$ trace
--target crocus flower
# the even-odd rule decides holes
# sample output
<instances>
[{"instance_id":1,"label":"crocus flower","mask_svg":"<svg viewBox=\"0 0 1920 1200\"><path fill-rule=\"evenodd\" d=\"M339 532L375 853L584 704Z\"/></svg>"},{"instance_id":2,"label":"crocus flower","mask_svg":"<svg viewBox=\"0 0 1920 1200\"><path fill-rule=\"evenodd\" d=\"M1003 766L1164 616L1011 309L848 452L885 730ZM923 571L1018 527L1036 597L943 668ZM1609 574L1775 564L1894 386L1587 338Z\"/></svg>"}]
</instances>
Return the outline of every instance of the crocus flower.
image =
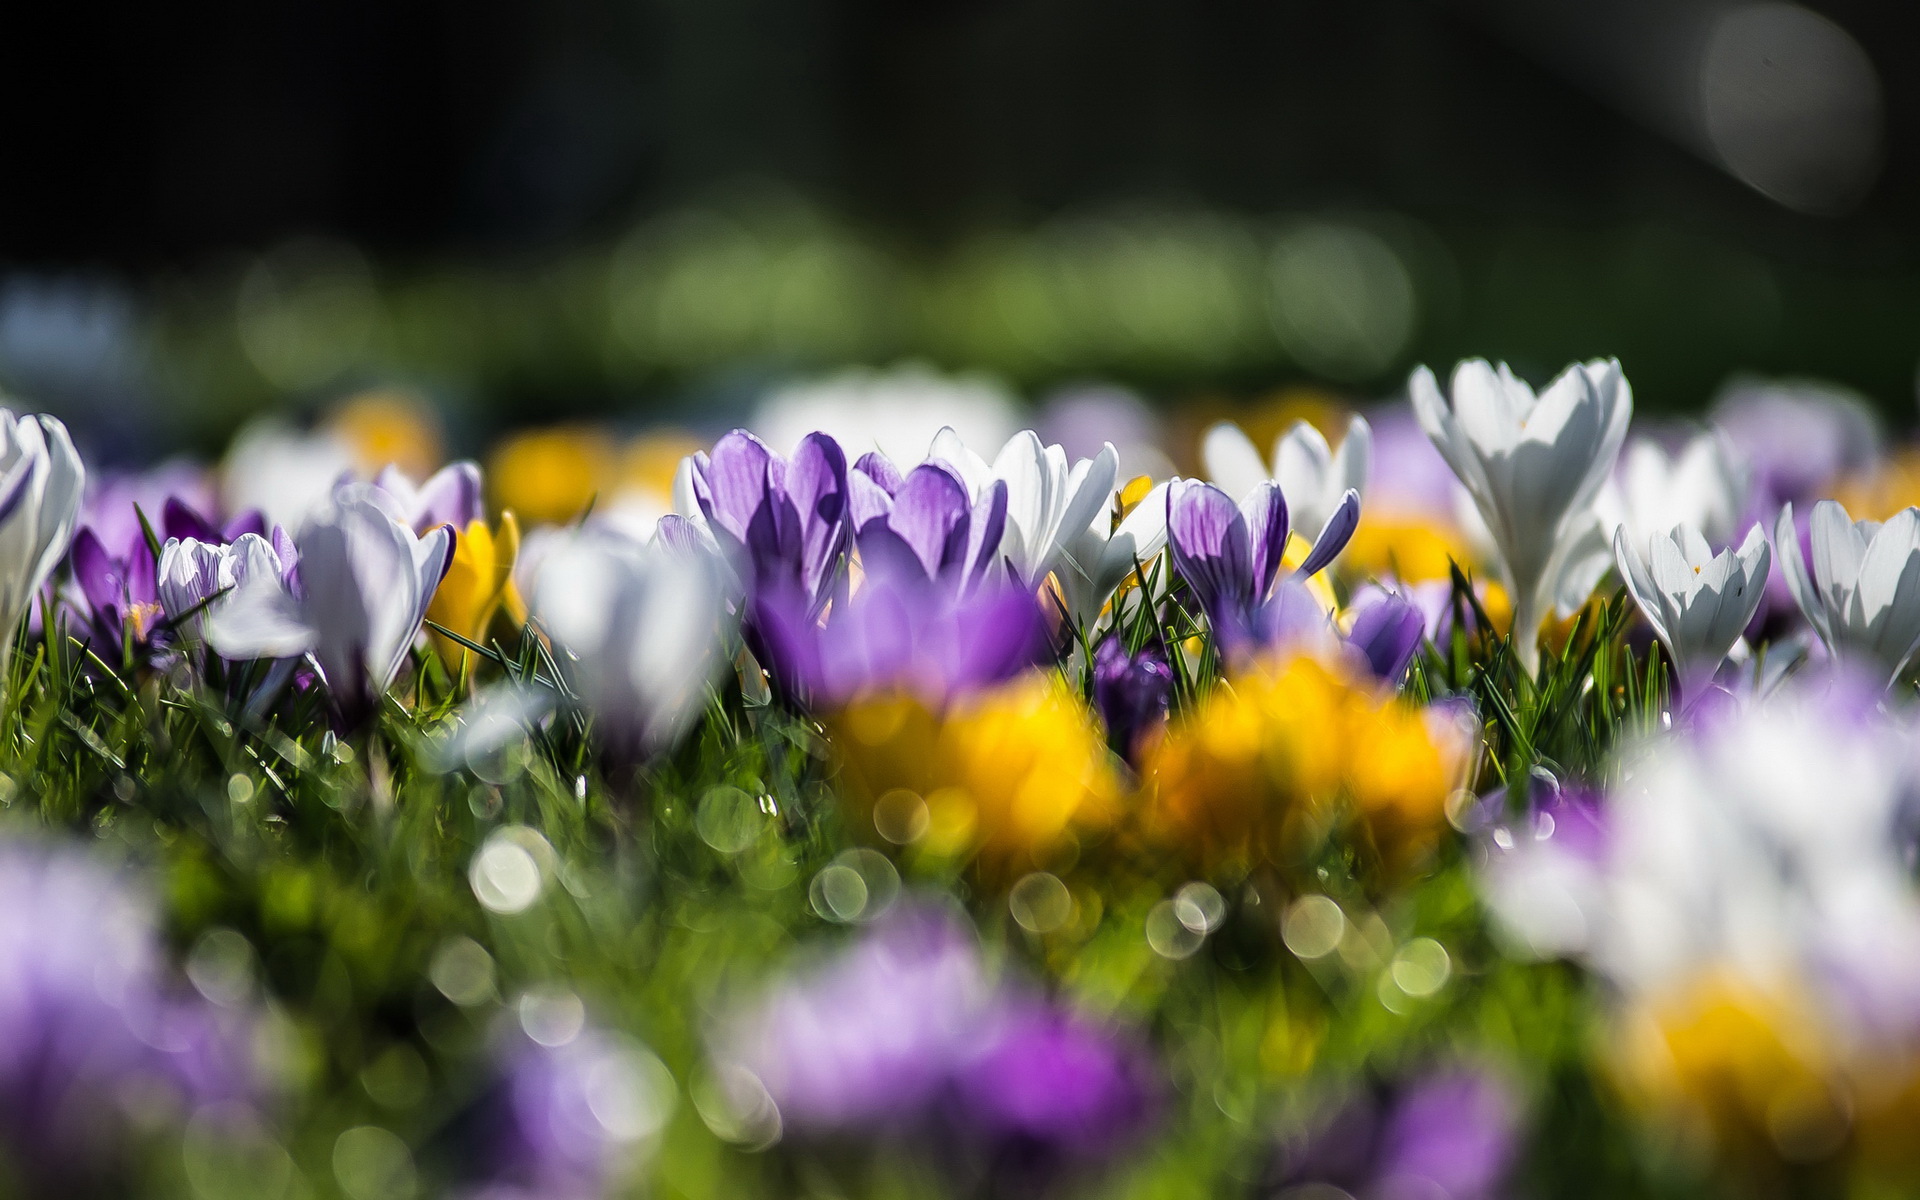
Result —
<instances>
[{"instance_id":1,"label":"crocus flower","mask_svg":"<svg viewBox=\"0 0 1920 1200\"><path fill-rule=\"evenodd\" d=\"M1047 650L1043 614L1033 593L1003 581L958 594L908 572L888 570L868 577L861 588L823 620L812 615L805 596L767 594L758 608L765 665L783 687L815 704L833 707L865 694L897 690L913 693L935 706L1005 680L1034 664Z\"/></svg>"},{"instance_id":2,"label":"crocus flower","mask_svg":"<svg viewBox=\"0 0 1920 1200\"><path fill-rule=\"evenodd\" d=\"M1247 435L1232 422L1219 422L1206 432L1201 451L1210 478L1232 496L1245 497L1261 482L1270 480L1280 486L1289 511L1303 530L1320 530L1342 506L1347 491L1365 497L1371 461L1372 431L1364 416L1353 415L1337 451L1331 448L1325 436L1308 421L1297 421L1276 440L1270 465L1263 461Z\"/></svg>"},{"instance_id":3,"label":"crocus flower","mask_svg":"<svg viewBox=\"0 0 1920 1200\"><path fill-rule=\"evenodd\" d=\"M1143 739L1164 721L1170 706L1175 676L1164 654L1151 647L1130 654L1117 633L1104 640L1094 654L1093 697L1114 748L1132 762Z\"/></svg>"},{"instance_id":4,"label":"crocus flower","mask_svg":"<svg viewBox=\"0 0 1920 1200\"><path fill-rule=\"evenodd\" d=\"M1455 368L1450 397L1442 394L1431 370L1420 367L1410 379L1411 398L1423 428L1469 491L1495 542L1514 611L1514 646L1526 671L1538 669L1537 628L1561 596L1563 575L1574 571L1590 587L1597 579L1577 570L1584 561L1597 561L1604 572L1605 542L1591 508L1619 453L1632 413L1631 391L1616 361L1570 365L1539 397L1502 364L1497 370L1483 360L1467 360ZM1593 542L1600 555L1582 554L1584 540Z\"/></svg>"},{"instance_id":5,"label":"crocus flower","mask_svg":"<svg viewBox=\"0 0 1920 1200\"><path fill-rule=\"evenodd\" d=\"M1230 651L1246 644L1253 634L1256 613L1267 602L1281 567L1289 530L1288 512L1280 488L1269 481L1258 484L1238 506L1220 487L1196 481L1179 480L1168 490L1168 530L1174 565L1195 592L1217 635ZM1293 577L1307 579L1332 562L1351 536L1359 518L1359 495L1349 491L1344 502L1323 527Z\"/></svg>"},{"instance_id":6,"label":"crocus flower","mask_svg":"<svg viewBox=\"0 0 1920 1200\"><path fill-rule=\"evenodd\" d=\"M810 967L792 971L757 1002L737 1010L721 1023L713 1040L714 1057L731 1073L758 1081L788 1136L805 1139L857 1137L923 1145L938 1159L973 1158L954 1165L968 1178L987 1174L999 1192L1038 1190L1061 1180L1066 1169L1097 1166L1121 1154L1149 1125L1153 1087L1143 1056L1122 1038L990 971L962 919L913 901L889 912L848 946Z\"/></svg>"},{"instance_id":7,"label":"crocus flower","mask_svg":"<svg viewBox=\"0 0 1920 1200\"><path fill-rule=\"evenodd\" d=\"M754 592L791 592L803 595L814 612L824 607L844 573L844 557L851 535L848 507L848 467L842 448L824 433L803 437L791 460L781 458L750 433L737 429L719 439L710 454L690 456L683 470L695 510L681 515L703 518L724 546L750 568Z\"/></svg>"},{"instance_id":8,"label":"crocus flower","mask_svg":"<svg viewBox=\"0 0 1920 1200\"><path fill-rule=\"evenodd\" d=\"M1322 1123L1283 1147L1274 1171L1273 1190L1281 1195L1312 1193L1316 1185L1345 1194L1382 1197L1443 1196L1453 1200L1497 1200L1520 1150L1520 1109L1517 1099L1501 1076L1475 1067L1456 1067L1434 1071L1342 1105Z\"/></svg>"},{"instance_id":9,"label":"crocus flower","mask_svg":"<svg viewBox=\"0 0 1920 1200\"><path fill-rule=\"evenodd\" d=\"M269 419L251 423L236 434L222 465L220 492L227 511L258 509L270 524L297 529L312 511L324 505L334 488L343 480L352 477L357 465L353 447L345 438L329 432L303 434L278 421Z\"/></svg>"},{"instance_id":10,"label":"crocus flower","mask_svg":"<svg viewBox=\"0 0 1920 1200\"><path fill-rule=\"evenodd\" d=\"M1039 1192L1075 1168L1101 1165L1120 1155L1152 1125L1154 1087L1145 1057L1121 1037L1058 1006L1029 1000L1007 1006L978 1056L965 1064L958 1075L956 1107L981 1143L1004 1192Z\"/></svg>"},{"instance_id":11,"label":"crocus flower","mask_svg":"<svg viewBox=\"0 0 1920 1200\"><path fill-rule=\"evenodd\" d=\"M1082 697L1049 672L1030 671L996 686L978 689L937 706L914 694L874 693L823 715L840 771L840 790L852 828L873 828L876 808L888 794L903 790L923 798L929 815L920 849L956 860L977 854L990 875L1035 867L1077 834L1104 828L1116 816L1124 787L1099 720Z\"/></svg>"},{"instance_id":12,"label":"crocus flower","mask_svg":"<svg viewBox=\"0 0 1920 1200\"><path fill-rule=\"evenodd\" d=\"M636 1167L669 1118L674 1102L671 1077L651 1051L592 1024L560 1031L537 1027L538 1041L521 1023L505 1033L492 1051L494 1085L461 1127L473 1140L453 1174L464 1181L455 1194L463 1200L602 1200Z\"/></svg>"},{"instance_id":13,"label":"crocus flower","mask_svg":"<svg viewBox=\"0 0 1920 1200\"><path fill-rule=\"evenodd\" d=\"M460 528L451 562L426 611L426 619L471 641L483 645L487 629L509 596L513 586L513 570L519 547L519 529L512 512L504 513L496 531L477 516ZM470 666L472 652L437 631L431 631L432 641L444 661L463 671Z\"/></svg>"},{"instance_id":14,"label":"crocus flower","mask_svg":"<svg viewBox=\"0 0 1920 1200\"><path fill-rule=\"evenodd\" d=\"M1109 443L1093 458L1070 463L1061 447L1043 445L1031 430L1018 433L1004 445L990 466L966 445L952 428L943 428L934 439L927 457L947 464L959 473L977 502L997 480L1008 488L1006 528L998 553L1018 582L1035 590L1061 565L1067 542L1086 530L1111 501L1117 472L1117 454Z\"/></svg>"},{"instance_id":15,"label":"crocus flower","mask_svg":"<svg viewBox=\"0 0 1920 1200\"><path fill-rule=\"evenodd\" d=\"M898 573L954 591L971 590L993 574L1006 523L1007 488L997 480L975 504L965 484L951 468L939 463L921 463L903 476L885 458L872 454L864 456L848 476L852 523L864 570L870 575Z\"/></svg>"},{"instance_id":16,"label":"crocus flower","mask_svg":"<svg viewBox=\"0 0 1920 1200\"><path fill-rule=\"evenodd\" d=\"M606 531L582 531L566 537L546 552L530 602L537 621L562 646L572 665L574 696L594 715L607 742L617 753L639 756L671 744L701 712L712 677L725 661L731 623L723 602L722 569L716 557L699 549L640 544Z\"/></svg>"},{"instance_id":17,"label":"crocus flower","mask_svg":"<svg viewBox=\"0 0 1920 1200\"><path fill-rule=\"evenodd\" d=\"M137 538L144 540L140 514L157 527L164 510L175 504L196 515L216 512L216 498L211 477L205 468L189 461L174 459L140 472L104 471L91 475L76 526L91 528L107 548L131 546Z\"/></svg>"},{"instance_id":18,"label":"crocus flower","mask_svg":"<svg viewBox=\"0 0 1920 1200\"><path fill-rule=\"evenodd\" d=\"M0 842L0 1078L0 1135L12 1167L28 1172L33 1195L83 1195L82 1179L96 1179L131 1134L125 1118L133 1102L164 1096L186 1109L217 1101L247 1099L256 1087L242 1014L221 1014L168 982L153 899L128 880L73 851L15 841Z\"/></svg>"},{"instance_id":19,"label":"crocus flower","mask_svg":"<svg viewBox=\"0 0 1920 1200\"><path fill-rule=\"evenodd\" d=\"M1097 619L1112 594L1137 567L1149 563L1167 545L1168 483L1153 485L1118 522L1105 508L1097 511L1087 527L1064 542L1061 566L1055 573L1068 615L1084 629Z\"/></svg>"},{"instance_id":20,"label":"crocus flower","mask_svg":"<svg viewBox=\"0 0 1920 1200\"><path fill-rule=\"evenodd\" d=\"M1811 576L1807 559L1802 556L1790 504L1783 508L1775 525L1775 543L1796 603L1827 648L1836 655L1872 663L1889 679L1897 677L1920 647L1920 509L1908 507L1886 522L1852 521L1841 504L1828 500L1815 504L1811 522Z\"/></svg>"},{"instance_id":21,"label":"crocus flower","mask_svg":"<svg viewBox=\"0 0 1920 1200\"><path fill-rule=\"evenodd\" d=\"M251 533L243 534L230 543L173 537L163 547L157 570L156 590L158 602L168 621L187 628L200 637L207 605L252 577L289 583L298 560L297 551L285 531L275 528L272 540Z\"/></svg>"},{"instance_id":22,"label":"crocus flower","mask_svg":"<svg viewBox=\"0 0 1920 1200\"><path fill-rule=\"evenodd\" d=\"M386 501L395 518L421 534L444 524L462 532L485 516L480 469L473 461L460 461L444 467L418 486L397 466L390 464L381 470L373 481L374 498Z\"/></svg>"},{"instance_id":23,"label":"crocus flower","mask_svg":"<svg viewBox=\"0 0 1920 1200\"><path fill-rule=\"evenodd\" d=\"M981 959L971 930L959 919L935 908L909 903L889 913L852 944L809 969L796 970L764 996L723 1023L714 1042L716 1058L749 1073L767 1091L786 1129L801 1135L837 1132L896 1133L923 1117L991 1030L998 1016L998 989Z\"/></svg>"},{"instance_id":24,"label":"crocus flower","mask_svg":"<svg viewBox=\"0 0 1920 1200\"><path fill-rule=\"evenodd\" d=\"M36 596L68 549L84 490L85 470L63 424L45 414L22 417L0 408L0 676L4 676L18 630Z\"/></svg>"},{"instance_id":25,"label":"crocus flower","mask_svg":"<svg viewBox=\"0 0 1920 1200\"><path fill-rule=\"evenodd\" d=\"M1373 585L1362 590L1351 605L1351 624L1345 640L1363 655L1371 672L1385 682L1396 684L1404 677L1426 634L1427 620L1425 612L1415 601L1399 591Z\"/></svg>"},{"instance_id":26,"label":"crocus flower","mask_svg":"<svg viewBox=\"0 0 1920 1200\"><path fill-rule=\"evenodd\" d=\"M111 660L118 655L125 630L134 646L146 646L160 631L164 613L157 586L158 565L147 527L139 524L142 515L131 510L121 519L109 521L100 528L84 525L76 531L70 553L74 588L64 592L63 601L79 618L82 636ZM166 496L158 507L159 525L153 535L170 541L191 540L211 546L223 545L237 537L261 532L258 512L242 514L222 530L177 496ZM107 540L116 533L120 542Z\"/></svg>"},{"instance_id":27,"label":"crocus flower","mask_svg":"<svg viewBox=\"0 0 1920 1200\"><path fill-rule=\"evenodd\" d=\"M1726 549L1715 555L1699 531L1688 525L1649 538L1650 554L1643 560L1625 525L1615 531L1613 546L1619 571L1638 608L1668 652L1674 664L1682 697L1690 704L1719 667L1750 621L1764 596L1772 552L1759 526L1755 525L1739 547Z\"/></svg>"},{"instance_id":28,"label":"crocus flower","mask_svg":"<svg viewBox=\"0 0 1920 1200\"><path fill-rule=\"evenodd\" d=\"M328 505L308 519L294 539L300 566L291 581L264 571L253 573L207 613L206 639L216 652L229 659L284 659L312 653L343 715L363 716L371 702L393 683L411 648L432 598L450 563L453 532L443 527L420 537L392 517L364 483L339 487Z\"/></svg>"},{"instance_id":29,"label":"crocus flower","mask_svg":"<svg viewBox=\"0 0 1920 1200\"><path fill-rule=\"evenodd\" d=\"M1751 472L1761 507L1749 516L1772 513L1782 503L1806 504L1821 497L1837 478L1869 469L1880 457L1883 435L1873 409L1860 395L1831 385L1803 382L1742 381L1730 386L1713 406L1710 421L1728 440L1737 456Z\"/></svg>"},{"instance_id":30,"label":"crocus flower","mask_svg":"<svg viewBox=\"0 0 1920 1200\"><path fill-rule=\"evenodd\" d=\"M1164 736L1150 746L1142 764L1147 829L1169 849L1207 866L1228 862L1300 862L1302 833L1337 814L1361 835L1357 841L1388 871L1402 871L1433 845L1445 823L1445 798L1464 781L1476 743L1449 712L1408 706L1343 659L1296 654L1252 660L1231 677L1231 687L1216 687L1171 720Z\"/></svg>"},{"instance_id":31,"label":"crocus flower","mask_svg":"<svg viewBox=\"0 0 1920 1200\"><path fill-rule=\"evenodd\" d=\"M1605 529L1626 528L1629 545L1637 549L1652 538L1684 525L1695 530L1714 548L1725 548L1737 533L1739 520L1749 508L1750 472L1743 467L1724 434L1710 430L1693 436L1677 453L1670 454L1660 443L1647 438L1630 439L1622 452L1616 472L1601 491L1596 501Z\"/></svg>"}]
</instances>

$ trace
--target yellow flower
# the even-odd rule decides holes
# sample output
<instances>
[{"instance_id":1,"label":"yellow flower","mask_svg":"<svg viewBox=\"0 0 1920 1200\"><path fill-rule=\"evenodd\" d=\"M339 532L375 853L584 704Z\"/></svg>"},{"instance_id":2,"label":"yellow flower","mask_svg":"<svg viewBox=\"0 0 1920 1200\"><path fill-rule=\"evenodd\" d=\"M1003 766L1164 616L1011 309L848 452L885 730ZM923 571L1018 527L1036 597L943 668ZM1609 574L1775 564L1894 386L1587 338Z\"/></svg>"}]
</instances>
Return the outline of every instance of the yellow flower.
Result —
<instances>
[{"instance_id":1,"label":"yellow flower","mask_svg":"<svg viewBox=\"0 0 1920 1200\"><path fill-rule=\"evenodd\" d=\"M362 470L371 476L390 463L396 465L412 479L425 479L442 461L441 442L432 409L418 396L405 390L388 388L368 390L349 397L336 409L326 424L351 446Z\"/></svg>"},{"instance_id":2,"label":"yellow flower","mask_svg":"<svg viewBox=\"0 0 1920 1200\"><path fill-rule=\"evenodd\" d=\"M614 476L614 449L602 431L588 427L556 427L519 433L503 441L493 454L487 475L499 507L521 514L532 524L561 524L577 518L605 489Z\"/></svg>"},{"instance_id":3,"label":"yellow flower","mask_svg":"<svg viewBox=\"0 0 1920 1200\"><path fill-rule=\"evenodd\" d=\"M1444 821L1445 798L1462 783L1471 758L1471 741L1340 666L1306 656L1258 661L1227 680L1174 720L1144 760L1145 813L1149 833L1204 862L1269 862L1284 866L1329 834L1347 825L1381 865L1398 871L1431 845Z\"/></svg>"},{"instance_id":4,"label":"yellow flower","mask_svg":"<svg viewBox=\"0 0 1920 1200\"><path fill-rule=\"evenodd\" d=\"M427 610L427 619L477 643L484 644L486 630L511 590L511 577L519 545L519 531L513 512L503 512L497 533L477 518L458 534L451 564ZM442 660L463 673L471 667L471 651L443 635L433 631L430 636Z\"/></svg>"},{"instance_id":5,"label":"yellow flower","mask_svg":"<svg viewBox=\"0 0 1920 1200\"><path fill-rule=\"evenodd\" d=\"M1832 494L1855 520L1886 520L1908 506L1920 504L1920 449L1905 448L1891 455L1871 473L1843 479L1835 485Z\"/></svg>"},{"instance_id":6,"label":"yellow flower","mask_svg":"<svg viewBox=\"0 0 1920 1200\"><path fill-rule=\"evenodd\" d=\"M1469 565L1472 561L1458 532L1443 522L1385 511L1366 511L1340 560L1341 570L1364 577L1391 578L1407 584L1449 579L1451 561Z\"/></svg>"},{"instance_id":7,"label":"yellow flower","mask_svg":"<svg viewBox=\"0 0 1920 1200\"><path fill-rule=\"evenodd\" d=\"M1642 1005L1628 1015L1614 1044L1616 1077L1626 1095L1660 1121L1689 1134L1722 1156L1756 1162L1824 1158L1840 1148L1849 1131L1853 1105L1837 1062L1821 1034L1822 1024L1792 986L1764 986L1726 971L1705 971L1667 997Z\"/></svg>"},{"instance_id":8,"label":"yellow flower","mask_svg":"<svg viewBox=\"0 0 1920 1200\"><path fill-rule=\"evenodd\" d=\"M952 857L978 851L994 868L1039 863L1071 842L1077 831L1105 826L1114 816L1122 788L1098 721L1077 694L1046 673L1033 672L961 701L945 712L936 712L917 699L895 695L858 700L826 721L842 768L842 790L856 824L898 841L888 828L903 803L917 809L917 817L904 823L928 851Z\"/></svg>"}]
</instances>

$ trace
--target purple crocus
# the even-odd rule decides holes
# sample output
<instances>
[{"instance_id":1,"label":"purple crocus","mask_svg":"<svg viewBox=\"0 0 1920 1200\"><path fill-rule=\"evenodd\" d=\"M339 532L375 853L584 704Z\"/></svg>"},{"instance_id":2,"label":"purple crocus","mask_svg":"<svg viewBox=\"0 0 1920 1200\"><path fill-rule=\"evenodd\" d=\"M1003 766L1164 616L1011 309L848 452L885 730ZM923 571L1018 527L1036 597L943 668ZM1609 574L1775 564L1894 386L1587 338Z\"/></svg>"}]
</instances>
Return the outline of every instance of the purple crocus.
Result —
<instances>
[{"instance_id":1,"label":"purple crocus","mask_svg":"<svg viewBox=\"0 0 1920 1200\"><path fill-rule=\"evenodd\" d=\"M1119 636L1115 634L1102 643L1095 652L1093 676L1093 700L1107 728L1111 746L1132 762L1144 738L1164 721L1169 709L1174 682L1173 671L1164 653L1150 646L1130 654Z\"/></svg>"},{"instance_id":2,"label":"purple crocus","mask_svg":"<svg viewBox=\"0 0 1920 1200\"><path fill-rule=\"evenodd\" d=\"M691 456L687 475L694 502L722 545L750 567L751 593L794 593L805 597L810 611L818 614L831 597L836 583L844 578L843 559L850 541L848 469L844 452L832 438L819 432L803 438L791 460L780 457L750 433L737 429L721 438L710 453Z\"/></svg>"},{"instance_id":3,"label":"purple crocus","mask_svg":"<svg viewBox=\"0 0 1920 1200\"><path fill-rule=\"evenodd\" d=\"M657 1058L637 1044L590 1024L555 1042L552 1030L540 1030L541 1042L516 1025L494 1050L494 1085L465 1124L473 1145L453 1173L467 1181L454 1193L464 1200L598 1200L608 1194L664 1125L673 1105L672 1080Z\"/></svg>"},{"instance_id":4,"label":"purple crocus","mask_svg":"<svg viewBox=\"0 0 1920 1200\"><path fill-rule=\"evenodd\" d=\"M958 595L908 571L883 570L866 578L859 589L822 621L812 615L805 596L791 593L764 596L759 609L762 660L783 688L819 705L840 704L866 693L901 688L935 705L1011 677L1037 662L1047 651L1047 634L1038 600L1023 588L1007 580Z\"/></svg>"},{"instance_id":5,"label":"purple crocus","mask_svg":"<svg viewBox=\"0 0 1920 1200\"><path fill-rule=\"evenodd\" d=\"M256 1086L244 1013L221 1011L168 983L151 899L118 874L74 851L13 840L0 841L0 1133L12 1162L35 1182L25 1194L62 1195L80 1192L80 1180L97 1178L126 1140L125 1113L135 1100L151 1112L156 1092L187 1112L203 1104L249 1098Z\"/></svg>"},{"instance_id":6,"label":"purple crocus","mask_svg":"<svg viewBox=\"0 0 1920 1200\"><path fill-rule=\"evenodd\" d=\"M1038 1190L1075 1165L1096 1165L1115 1158L1151 1125L1155 1089L1145 1056L1123 1038L1054 1004L1029 1001L1010 1006L981 1053L963 1066L957 1078L957 1107L990 1155L991 1168L1024 1191Z\"/></svg>"},{"instance_id":7,"label":"purple crocus","mask_svg":"<svg viewBox=\"0 0 1920 1200\"><path fill-rule=\"evenodd\" d=\"M1426 615L1418 604L1400 592L1375 585L1362 587L1351 605L1352 623L1346 635L1346 642L1362 654L1375 677L1392 684L1399 684L1426 635Z\"/></svg>"},{"instance_id":8,"label":"purple crocus","mask_svg":"<svg viewBox=\"0 0 1920 1200\"><path fill-rule=\"evenodd\" d=\"M985 487L978 503L972 502L966 483L946 464L932 461L918 465L902 476L891 462L874 453L863 456L849 477L850 519L864 572L900 574L940 584L947 591L968 591L992 577L1007 518L1007 486L997 479Z\"/></svg>"},{"instance_id":9,"label":"purple crocus","mask_svg":"<svg viewBox=\"0 0 1920 1200\"><path fill-rule=\"evenodd\" d=\"M1169 540L1175 567L1192 588L1219 638L1232 650L1245 645L1254 635L1256 614L1273 591L1289 536L1287 508L1279 487L1269 482L1258 485L1239 506L1222 489L1200 481L1180 480L1169 488ZM1294 576L1305 580L1331 563L1352 536L1360 515L1358 494L1349 490L1314 542Z\"/></svg>"},{"instance_id":10,"label":"purple crocus","mask_svg":"<svg viewBox=\"0 0 1920 1200\"><path fill-rule=\"evenodd\" d=\"M1491 1200L1499 1194L1515 1163L1519 1146L1519 1104L1503 1077L1484 1069L1466 1066L1443 1069L1354 1098L1338 1106L1313 1129L1282 1144L1267 1191L1275 1195L1302 1194L1315 1184L1358 1196L1444 1196L1454 1200Z\"/></svg>"},{"instance_id":11,"label":"purple crocus","mask_svg":"<svg viewBox=\"0 0 1920 1200\"><path fill-rule=\"evenodd\" d=\"M716 1031L714 1057L736 1081L752 1081L776 1110L785 1133L804 1140L883 1140L916 1144L969 1177L989 1172L1001 1191L1034 1189L1057 1180L1065 1168L1094 1166L1115 1157L1143 1133L1150 1119L1153 1088L1144 1057L1130 1042L990 972L964 919L943 908L913 903L896 908L843 949L781 981L758 1003L738 1011Z\"/></svg>"},{"instance_id":12,"label":"purple crocus","mask_svg":"<svg viewBox=\"0 0 1920 1200\"><path fill-rule=\"evenodd\" d=\"M387 506L396 520L422 534L443 525L449 526L458 532L466 530L471 522L485 517L480 467L472 461L460 461L445 466L418 486L396 465L389 464L375 476L370 495Z\"/></svg>"},{"instance_id":13,"label":"purple crocus","mask_svg":"<svg viewBox=\"0 0 1920 1200\"><path fill-rule=\"evenodd\" d=\"M158 588L158 564L142 516L151 522L153 515L130 507L97 527L83 526L75 535L70 554L74 587L62 599L76 619L77 633L101 652L116 658L124 637L137 647L153 642L165 619L175 615L167 612ZM179 496L165 496L158 506L158 527L152 532L164 542L188 540L219 547L247 534L263 534L263 520L257 511L241 514L222 529Z\"/></svg>"}]
</instances>

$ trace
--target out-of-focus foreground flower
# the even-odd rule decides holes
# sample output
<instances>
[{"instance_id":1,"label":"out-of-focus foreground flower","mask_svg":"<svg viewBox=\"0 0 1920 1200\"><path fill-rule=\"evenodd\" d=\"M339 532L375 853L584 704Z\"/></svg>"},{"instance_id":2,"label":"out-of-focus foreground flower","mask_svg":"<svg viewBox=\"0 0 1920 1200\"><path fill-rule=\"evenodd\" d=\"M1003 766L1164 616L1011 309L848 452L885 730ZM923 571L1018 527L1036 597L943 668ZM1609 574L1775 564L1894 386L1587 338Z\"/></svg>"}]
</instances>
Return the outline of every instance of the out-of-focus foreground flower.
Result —
<instances>
[{"instance_id":1,"label":"out-of-focus foreground flower","mask_svg":"<svg viewBox=\"0 0 1920 1200\"><path fill-rule=\"evenodd\" d=\"M252 1099L257 1088L248 1024L240 1014L221 1011L169 983L150 896L107 868L70 850L9 839L0 842L0 1152L38 1195L78 1194L120 1165L138 1125L181 1121L201 1105Z\"/></svg>"},{"instance_id":2,"label":"out-of-focus foreground flower","mask_svg":"<svg viewBox=\"0 0 1920 1200\"><path fill-rule=\"evenodd\" d=\"M1002 1191L1039 1191L1120 1158L1153 1117L1154 1085L1145 1057L1127 1038L1003 977L986 963L965 922L939 909L911 903L894 909L840 950L777 981L759 1001L734 1011L714 1032L712 1050L735 1118L766 1142L769 1131L800 1142L828 1140L919 1145L961 1179L991 1178Z\"/></svg>"}]
</instances>

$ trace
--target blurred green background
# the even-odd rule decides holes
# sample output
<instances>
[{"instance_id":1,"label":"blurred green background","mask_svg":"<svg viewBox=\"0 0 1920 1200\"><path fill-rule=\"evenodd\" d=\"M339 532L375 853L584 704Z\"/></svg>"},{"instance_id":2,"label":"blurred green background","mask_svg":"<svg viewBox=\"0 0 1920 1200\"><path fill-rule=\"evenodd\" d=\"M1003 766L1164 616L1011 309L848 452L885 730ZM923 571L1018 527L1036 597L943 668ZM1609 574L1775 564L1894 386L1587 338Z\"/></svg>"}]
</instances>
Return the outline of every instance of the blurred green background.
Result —
<instances>
[{"instance_id":1,"label":"blurred green background","mask_svg":"<svg viewBox=\"0 0 1920 1200\"><path fill-rule=\"evenodd\" d=\"M911 361L994 372L1029 393L1092 377L1126 381L1165 405L1213 404L1304 381L1367 397L1392 393L1412 364L1486 354L1542 378L1573 357L1620 355L1646 410L1695 410L1737 372L1821 376L1861 390L1898 423L1912 411L1920 346L1920 91L1900 66L1920 27L1908 6L1608 0L1573 6L1482 0L1150 4L1139 0L565 0L400 1L169 10L25 6L1 19L0 381L66 416L105 459L218 448L241 417L272 406L308 412L365 385L404 384L444 406L458 450L513 424L589 415L722 426L772 381L847 365Z\"/></svg>"}]
</instances>

